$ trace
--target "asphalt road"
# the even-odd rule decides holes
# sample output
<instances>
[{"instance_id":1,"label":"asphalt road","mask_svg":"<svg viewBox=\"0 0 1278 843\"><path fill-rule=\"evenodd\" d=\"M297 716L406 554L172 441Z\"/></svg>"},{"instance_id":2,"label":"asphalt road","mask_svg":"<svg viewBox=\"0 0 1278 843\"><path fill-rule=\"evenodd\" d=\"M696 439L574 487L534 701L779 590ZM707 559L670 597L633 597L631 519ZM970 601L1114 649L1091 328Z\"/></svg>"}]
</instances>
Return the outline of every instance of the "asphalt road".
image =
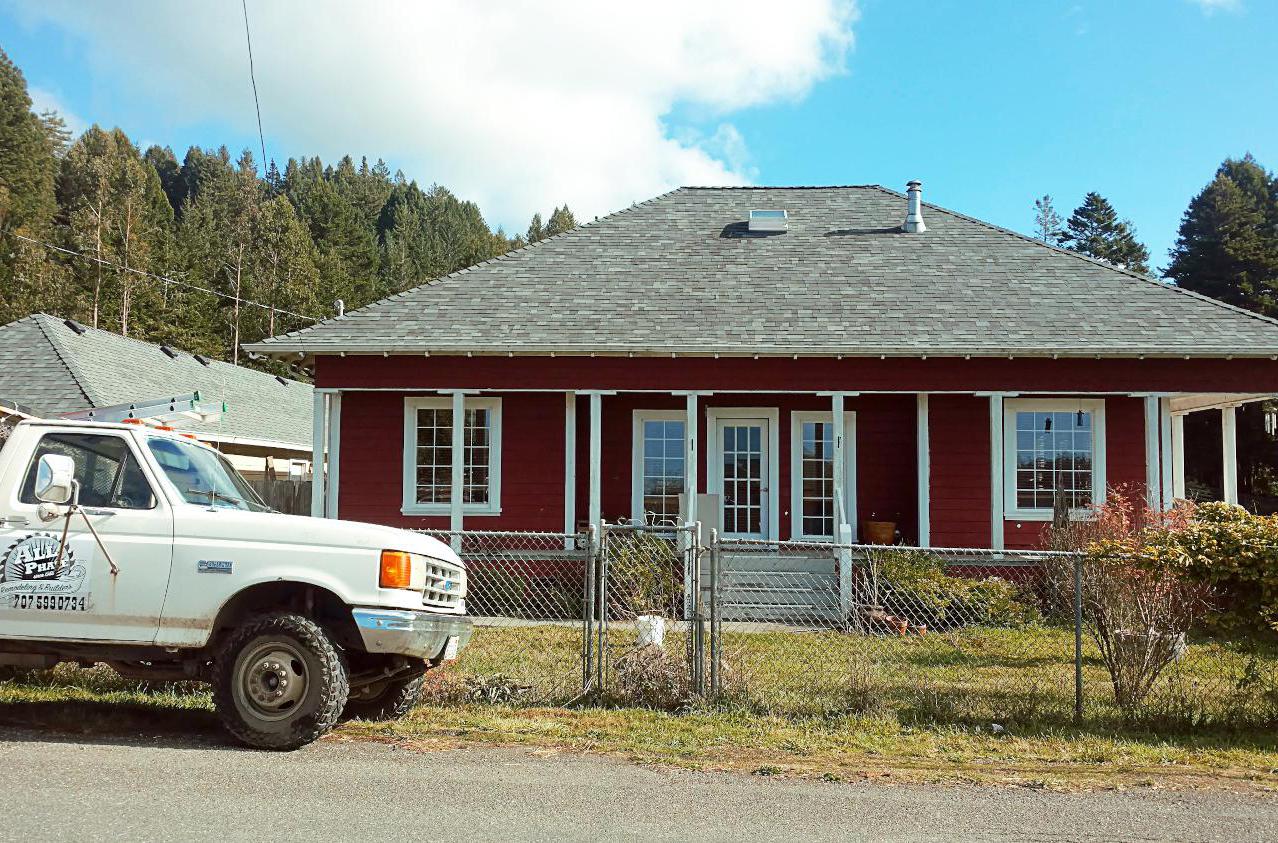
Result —
<instances>
[{"instance_id":1,"label":"asphalt road","mask_svg":"<svg viewBox=\"0 0 1278 843\"><path fill-rule=\"evenodd\" d=\"M1059 794L1013 788L824 783L650 769L598 757L492 750L424 752L371 743L324 742L293 754L270 754L229 747L212 738L157 737L84 740L0 727L0 840L168 839L231 840L595 840L691 841L796 839L808 841L1113 840L1278 840L1278 799L1213 792L1115 792Z\"/></svg>"}]
</instances>

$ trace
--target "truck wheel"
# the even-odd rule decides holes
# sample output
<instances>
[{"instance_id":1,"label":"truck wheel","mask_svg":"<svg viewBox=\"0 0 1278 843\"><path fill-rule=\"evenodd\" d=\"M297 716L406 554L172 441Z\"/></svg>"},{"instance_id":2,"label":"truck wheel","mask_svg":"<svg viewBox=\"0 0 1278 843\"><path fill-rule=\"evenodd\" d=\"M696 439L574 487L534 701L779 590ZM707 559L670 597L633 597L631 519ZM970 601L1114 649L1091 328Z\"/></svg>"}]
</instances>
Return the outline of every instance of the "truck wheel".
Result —
<instances>
[{"instance_id":1,"label":"truck wheel","mask_svg":"<svg viewBox=\"0 0 1278 843\"><path fill-rule=\"evenodd\" d=\"M422 698L426 675L422 673L415 676L387 682L383 684L375 683L367 689L353 692L348 700L344 715L347 719L357 719L373 721L387 721L401 718L419 704Z\"/></svg>"},{"instance_id":2,"label":"truck wheel","mask_svg":"<svg viewBox=\"0 0 1278 843\"><path fill-rule=\"evenodd\" d=\"M348 680L344 659L322 627L303 616L280 614L250 619L244 626L232 632L215 660L213 680L214 704L223 726L238 740L257 749L292 750L313 742L331 729L338 720L348 697Z\"/></svg>"}]
</instances>

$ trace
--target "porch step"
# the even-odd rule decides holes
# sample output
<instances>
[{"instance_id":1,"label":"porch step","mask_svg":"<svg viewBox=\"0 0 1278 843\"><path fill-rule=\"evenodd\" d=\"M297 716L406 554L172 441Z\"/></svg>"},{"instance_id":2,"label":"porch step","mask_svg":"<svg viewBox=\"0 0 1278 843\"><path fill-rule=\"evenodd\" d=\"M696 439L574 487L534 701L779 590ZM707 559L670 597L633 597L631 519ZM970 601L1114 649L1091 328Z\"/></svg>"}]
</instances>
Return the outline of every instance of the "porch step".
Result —
<instances>
[{"instance_id":1,"label":"porch step","mask_svg":"<svg viewBox=\"0 0 1278 843\"><path fill-rule=\"evenodd\" d=\"M841 614L838 608L743 603L720 607L720 617L722 621L735 622L772 622L802 625L835 625L841 620Z\"/></svg>"},{"instance_id":2,"label":"porch step","mask_svg":"<svg viewBox=\"0 0 1278 843\"><path fill-rule=\"evenodd\" d=\"M719 562L721 572L733 571L785 572L800 573L835 574L835 560L833 555L776 555L763 553L755 554L740 554L728 553L721 556ZM702 570L708 574L709 566L709 558L703 557Z\"/></svg>"}]
</instances>

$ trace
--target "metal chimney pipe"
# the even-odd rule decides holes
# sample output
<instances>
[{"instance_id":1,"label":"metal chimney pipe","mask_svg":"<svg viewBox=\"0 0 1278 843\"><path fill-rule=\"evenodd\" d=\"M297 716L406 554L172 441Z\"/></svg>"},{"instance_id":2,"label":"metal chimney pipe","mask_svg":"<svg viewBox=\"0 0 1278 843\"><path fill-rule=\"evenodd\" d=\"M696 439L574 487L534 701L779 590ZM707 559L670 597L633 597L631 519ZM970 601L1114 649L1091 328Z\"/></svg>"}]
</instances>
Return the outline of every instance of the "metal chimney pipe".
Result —
<instances>
[{"instance_id":1,"label":"metal chimney pipe","mask_svg":"<svg viewBox=\"0 0 1278 843\"><path fill-rule=\"evenodd\" d=\"M918 233L925 232L927 228L923 220L921 205L921 194L922 182L916 179L910 181L907 185L907 199L908 207L906 220L903 226L903 230L908 233Z\"/></svg>"}]
</instances>

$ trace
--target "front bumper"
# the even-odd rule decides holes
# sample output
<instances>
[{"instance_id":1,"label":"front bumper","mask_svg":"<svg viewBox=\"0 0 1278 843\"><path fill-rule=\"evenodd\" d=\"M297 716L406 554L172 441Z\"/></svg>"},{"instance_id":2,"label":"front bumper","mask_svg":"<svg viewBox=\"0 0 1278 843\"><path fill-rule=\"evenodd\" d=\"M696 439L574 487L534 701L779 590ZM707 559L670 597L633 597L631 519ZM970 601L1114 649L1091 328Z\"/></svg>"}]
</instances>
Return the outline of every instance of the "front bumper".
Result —
<instances>
[{"instance_id":1,"label":"front bumper","mask_svg":"<svg viewBox=\"0 0 1278 843\"><path fill-rule=\"evenodd\" d=\"M469 640L473 626L471 618L460 615L446 615L420 611L355 608L352 613L366 652L402 655L431 661L445 657L454 657Z\"/></svg>"}]
</instances>

